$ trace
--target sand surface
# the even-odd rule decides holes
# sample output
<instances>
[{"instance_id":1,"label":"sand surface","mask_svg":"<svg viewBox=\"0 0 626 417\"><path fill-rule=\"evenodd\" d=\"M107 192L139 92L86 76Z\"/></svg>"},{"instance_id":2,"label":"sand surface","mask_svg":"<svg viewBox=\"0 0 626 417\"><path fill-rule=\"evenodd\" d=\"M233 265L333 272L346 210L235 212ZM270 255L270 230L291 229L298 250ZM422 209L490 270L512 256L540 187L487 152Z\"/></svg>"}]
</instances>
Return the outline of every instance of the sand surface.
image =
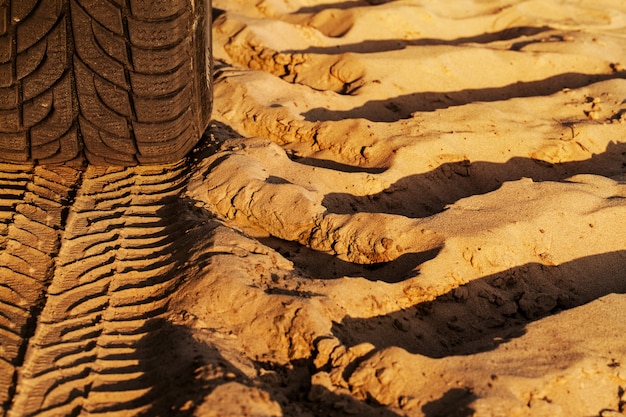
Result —
<instances>
[{"instance_id":1,"label":"sand surface","mask_svg":"<svg viewBox=\"0 0 626 417\"><path fill-rule=\"evenodd\" d=\"M0 398L10 415L70 413L74 410L151 415L240 416L490 416L613 417L626 415L626 3L620 0L459 0L334 1L315 0L214 0L214 120L191 158L169 167L129 168L0 166L0 277L0 333L3 337Z\"/></svg>"}]
</instances>

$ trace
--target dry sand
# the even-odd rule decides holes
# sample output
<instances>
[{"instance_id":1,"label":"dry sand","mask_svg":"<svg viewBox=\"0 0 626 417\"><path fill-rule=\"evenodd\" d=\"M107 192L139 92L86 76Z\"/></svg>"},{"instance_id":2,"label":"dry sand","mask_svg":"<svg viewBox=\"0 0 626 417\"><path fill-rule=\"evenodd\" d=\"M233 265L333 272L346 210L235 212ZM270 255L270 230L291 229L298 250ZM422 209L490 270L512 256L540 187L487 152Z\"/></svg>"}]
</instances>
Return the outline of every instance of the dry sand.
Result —
<instances>
[{"instance_id":1,"label":"dry sand","mask_svg":"<svg viewBox=\"0 0 626 417\"><path fill-rule=\"evenodd\" d=\"M171 168L87 169L77 192L59 190L75 198L62 238L48 242L57 266L28 348L13 398L14 410L68 410L81 409L206 416L525 416L626 416L626 4L622 0L438 1L214 0L215 112L209 132L190 160ZM45 350L84 328L98 329L88 358L76 359L68 341L60 354ZM116 256L73 272L103 246L115 251ZM94 291L89 277L106 267L108 280ZM35 171L30 177L52 178L50 173ZM6 178L23 178L12 167ZM100 298L82 294L96 291Z\"/></svg>"},{"instance_id":2,"label":"dry sand","mask_svg":"<svg viewBox=\"0 0 626 417\"><path fill-rule=\"evenodd\" d=\"M219 14L214 27L216 65L214 140L220 151L202 158L190 183L189 196L224 223L224 233L217 232L206 249L215 253L180 293L185 310L193 312L200 339L212 342L239 369L249 369L245 384L270 395L265 410L258 409L258 398L222 388L208 395L203 411L223 403L217 415L239 415L238 406L248 415L569 416L623 415L626 399L626 247L626 6L618 1L350 1L342 2L270 0L266 1L215 1ZM203 264L203 250L194 250L194 262Z\"/></svg>"}]
</instances>

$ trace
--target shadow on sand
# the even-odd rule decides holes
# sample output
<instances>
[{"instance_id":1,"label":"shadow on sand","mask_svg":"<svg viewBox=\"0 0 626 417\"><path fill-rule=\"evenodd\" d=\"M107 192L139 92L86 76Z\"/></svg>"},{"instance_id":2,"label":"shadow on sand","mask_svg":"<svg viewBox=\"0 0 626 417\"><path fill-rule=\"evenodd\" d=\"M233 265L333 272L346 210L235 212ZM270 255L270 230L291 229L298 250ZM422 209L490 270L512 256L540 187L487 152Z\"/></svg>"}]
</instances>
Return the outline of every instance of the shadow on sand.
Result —
<instances>
[{"instance_id":1,"label":"shadow on sand","mask_svg":"<svg viewBox=\"0 0 626 417\"><path fill-rule=\"evenodd\" d=\"M564 73L538 81L518 82L506 86L490 88L470 89L446 92L422 92L412 93L384 100L372 100L359 107L344 111L340 111L323 108L315 108L303 113L305 120L314 122L337 121L354 118L361 118L376 122L386 122L390 123L405 119L411 118L413 113L420 112L432 112L436 110L478 102L493 102L525 97L548 96L568 88L572 89L579 88L603 81L626 78L626 72L622 71L608 74L598 74Z\"/></svg>"},{"instance_id":2,"label":"shadow on sand","mask_svg":"<svg viewBox=\"0 0 626 417\"><path fill-rule=\"evenodd\" d=\"M587 303L611 293L626 293L626 250L581 258L556 266L548 266L536 263L527 264L471 282L437 298L391 314L364 319L346 317L342 322L334 325L333 332L345 345L352 346L366 342L374 344L378 349L394 346L401 347L409 352L437 358L455 355L469 355L494 349L499 345L524 334L526 325L541 318Z\"/></svg>"},{"instance_id":3,"label":"shadow on sand","mask_svg":"<svg viewBox=\"0 0 626 417\"><path fill-rule=\"evenodd\" d=\"M285 53L295 54L299 53L304 54L315 54L334 55L346 53L360 53L358 54L384 52L400 50L413 46L454 46L470 44L486 44L494 42L513 40L522 37L534 36L552 30L552 28L545 26L536 27L528 26L520 26L505 29L497 32L485 33L479 35L446 40L433 38L411 39L413 40L401 39L367 40L362 42L351 44L345 44L328 47L318 47L314 46L301 50L286 50ZM515 43L511 45L511 50L518 50L528 44L541 42L541 40L529 40L524 43Z\"/></svg>"},{"instance_id":4,"label":"shadow on sand","mask_svg":"<svg viewBox=\"0 0 626 417\"><path fill-rule=\"evenodd\" d=\"M446 163L427 173L409 176L401 179L382 192L365 196L356 196L344 193L332 193L325 196L323 203L330 213L347 214L363 212L395 214L413 218L423 218L443 211L446 206L466 197L482 194L497 190L503 183L530 177L534 182L549 181L563 181L577 174L591 174L609 177L621 175L626 171L626 143L610 143L605 152L593 156L586 160L552 164L528 158L513 158L504 163L478 162L465 161L452 163Z\"/></svg>"}]
</instances>

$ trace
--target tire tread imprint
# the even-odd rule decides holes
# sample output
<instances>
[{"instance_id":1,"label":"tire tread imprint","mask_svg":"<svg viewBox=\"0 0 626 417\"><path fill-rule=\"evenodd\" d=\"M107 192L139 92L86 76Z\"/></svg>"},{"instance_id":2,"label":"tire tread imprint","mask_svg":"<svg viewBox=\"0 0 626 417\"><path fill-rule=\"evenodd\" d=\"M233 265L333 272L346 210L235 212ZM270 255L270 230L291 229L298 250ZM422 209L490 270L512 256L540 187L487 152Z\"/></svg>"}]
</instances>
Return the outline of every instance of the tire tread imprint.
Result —
<instances>
[{"instance_id":1,"label":"tire tread imprint","mask_svg":"<svg viewBox=\"0 0 626 417\"><path fill-rule=\"evenodd\" d=\"M187 164L183 163L161 167L87 167L67 217L54 272L47 290L47 300L41 311L34 335L30 338L22 370L17 379L17 392L9 415L58 415L68 411L94 413L124 412L129 415L149 413L158 401L159 387L153 384L151 354L141 342L161 330L157 322L168 313L168 299L181 278L176 247L172 243L182 231L179 222L179 199L188 175ZM59 380L58 369L62 369L63 379Z\"/></svg>"},{"instance_id":2,"label":"tire tread imprint","mask_svg":"<svg viewBox=\"0 0 626 417\"><path fill-rule=\"evenodd\" d=\"M60 249L61 232L63 221L62 203L70 200L74 188L80 177L80 171L69 167L53 167L0 165L0 174L3 189L7 188L15 193L0 196L1 225L0 232L0 317L8 321L6 326L0 319L0 327L13 338L2 334L3 346L0 355L4 365L0 369L0 379L1 385L0 402L5 409L10 402L15 388L14 383L17 370L22 363L26 344L33 330L34 323L41 308L55 265L55 257Z\"/></svg>"}]
</instances>

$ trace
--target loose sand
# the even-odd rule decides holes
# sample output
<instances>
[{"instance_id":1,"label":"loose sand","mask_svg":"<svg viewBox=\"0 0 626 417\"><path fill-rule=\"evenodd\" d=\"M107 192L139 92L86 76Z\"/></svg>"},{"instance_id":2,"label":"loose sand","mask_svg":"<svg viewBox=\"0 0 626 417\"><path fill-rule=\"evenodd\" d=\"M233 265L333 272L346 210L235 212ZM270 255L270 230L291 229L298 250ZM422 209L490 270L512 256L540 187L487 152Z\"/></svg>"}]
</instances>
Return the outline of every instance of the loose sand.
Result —
<instances>
[{"instance_id":1,"label":"loose sand","mask_svg":"<svg viewBox=\"0 0 626 417\"><path fill-rule=\"evenodd\" d=\"M626 6L619 1L354 1L336 2L304 0L216 1L214 36L216 68L213 145L200 153L187 195L220 226L191 253L191 263L200 265L177 296L197 340L210 345L244 376L218 387L207 396L201 410L208 415L607 416L626 414L626 160Z\"/></svg>"},{"instance_id":2,"label":"loose sand","mask_svg":"<svg viewBox=\"0 0 626 417\"><path fill-rule=\"evenodd\" d=\"M0 239L2 280L0 330L5 337L0 364L1 400L10 405L12 415L82 411L156 415L234 416L488 416L613 417L626 415L626 4L621 0L452 0L260 0L214 0L214 120L190 160L162 168L81 169L1 166L2 180ZM3 323L19 308L25 311L20 325ZM28 291L16 291L29 276L37 284Z\"/></svg>"}]
</instances>

